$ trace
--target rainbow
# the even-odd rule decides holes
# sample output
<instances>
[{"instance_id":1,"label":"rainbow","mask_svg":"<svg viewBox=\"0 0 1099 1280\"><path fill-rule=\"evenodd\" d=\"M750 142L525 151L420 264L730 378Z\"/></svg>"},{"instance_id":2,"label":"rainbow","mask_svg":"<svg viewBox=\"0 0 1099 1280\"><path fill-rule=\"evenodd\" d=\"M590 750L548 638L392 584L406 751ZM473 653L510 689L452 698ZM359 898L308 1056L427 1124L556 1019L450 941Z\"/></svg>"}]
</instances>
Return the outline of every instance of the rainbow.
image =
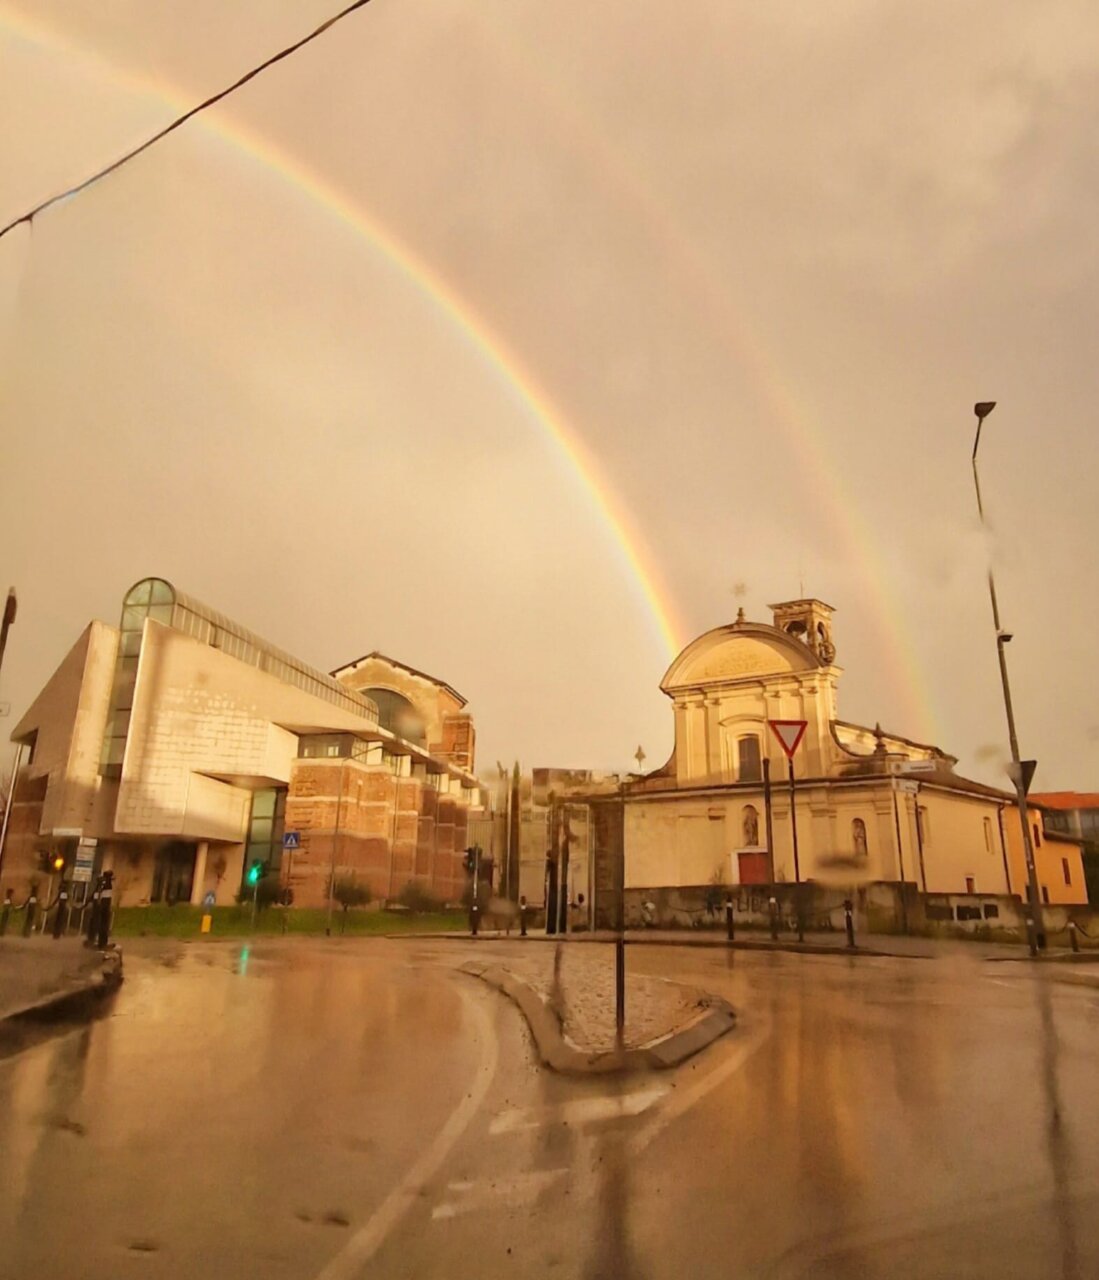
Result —
<instances>
[{"instance_id":1,"label":"rainbow","mask_svg":"<svg viewBox=\"0 0 1099 1280\"><path fill-rule=\"evenodd\" d=\"M523 59L523 85L528 94L535 85L549 106L546 118L568 129L569 144L594 153L596 170L613 183L632 217L639 215L664 254L674 255L676 272L703 302L713 330L727 339L740 366L748 371L766 416L783 431L812 491L818 496L875 604L874 623L895 685L906 697L904 712L915 733L931 736L935 719L931 698L905 628L898 624L905 611L889 586L892 576L869 525L846 496L844 479L820 430L786 388L775 364L724 292L719 290L705 261L641 178L616 149L598 139L567 94L553 92L546 81L531 79L530 68L537 59ZM290 182L364 239L455 325L494 374L511 387L572 468L599 513L644 602L668 658L675 656L690 637L643 537L576 430L566 420L531 373L482 318L436 271L393 233L293 155L236 122L205 114L193 123L251 157ZM0 28L36 46L65 54L127 89L183 112L193 104L179 89L126 72L21 15L0 8ZM482 23L486 35L505 51L497 32Z\"/></svg>"},{"instance_id":2,"label":"rainbow","mask_svg":"<svg viewBox=\"0 0 1099 1280\"><path fill-rule=\"evenodd\" d=\"M426 262L382 224L351 202L334 186L296 158L237 122L204 115L193 123L282 176L366 241L395 267L399 274L452 322L496 376L509 386L564 456L597 509L646 606L668 661L686 644L686 630L643 538L576 430L569 425L530 372L478 314ZM32 45L76 59L99 72L106 72L114 83L168 105L181 112L193 105L180 90L126 73L8 10L0 10L0 28Z\"/></svg>"},{"instance_id":3,"label":"rainbow","mask_svg":"<svg viewBox=\"0 0 1099 1280\"><path fill-rule=\"evenodd\" d=\"M540 62L532 51L519 52L497 23L484 21L474 9L469 15L501 64L512 63L516 93L538 96L543 107L541 118L563 130L570 150L590 153L592 171L599 173L605 189L616 189L625 214L636 224L639 218L665 257L674 260L676 279L689 284L695 301L701 301L712 331L725 337L739 366L749 373L755 394L768 419L781 429L810 491L816 495L858 573L873 604L873 619L880 653L887 658L893 683L906 697L903 713L915 732L934 740L939 725L930 689L910 637L916 630L900 625L907 609L891 585L895 576L880 549L881 539L850 497L834 451L808 411L794 398L776 364L736 306L731 305L727 282L717 283L713 270L689 236L685 235L638 168L603 135L595 132L577 105L584 95L547 78L531 75Z\"/></svg>"}]
</instances>

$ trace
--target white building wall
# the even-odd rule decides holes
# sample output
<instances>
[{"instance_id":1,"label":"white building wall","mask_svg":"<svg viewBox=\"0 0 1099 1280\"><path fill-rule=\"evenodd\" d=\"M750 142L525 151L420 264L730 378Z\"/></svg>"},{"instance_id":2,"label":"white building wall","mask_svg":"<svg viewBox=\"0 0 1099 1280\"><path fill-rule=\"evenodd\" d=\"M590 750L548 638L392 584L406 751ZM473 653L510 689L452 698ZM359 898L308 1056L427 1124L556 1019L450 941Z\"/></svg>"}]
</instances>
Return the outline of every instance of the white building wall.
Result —
<instances>
[{"instance_id":1,"label":"white building wall","mask_svg":"<svg viewBox=\"0 0 1099 1280\"><path fill-rule=\"evenodd\" d=\"M115 820L118 833L184 835L217 840L242 840L250 801L248 788L203 776L228 775L271 784L288 782L298 743L292 727L324 732L375 728L368 721L201 642L155 622L146 621Z\"/></svg>"}]
</instances>

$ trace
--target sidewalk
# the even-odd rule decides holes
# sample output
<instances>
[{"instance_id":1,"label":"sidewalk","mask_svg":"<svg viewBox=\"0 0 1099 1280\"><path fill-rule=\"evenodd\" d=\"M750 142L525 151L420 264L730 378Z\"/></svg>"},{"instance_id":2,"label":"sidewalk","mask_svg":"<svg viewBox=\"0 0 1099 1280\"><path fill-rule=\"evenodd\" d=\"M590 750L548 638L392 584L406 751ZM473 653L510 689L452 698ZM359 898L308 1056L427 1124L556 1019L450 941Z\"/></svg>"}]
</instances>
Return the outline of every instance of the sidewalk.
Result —
<instances>
[{"instance_id":1,"label":"sidewalk","mask_svg":"<svg viewBox=\"0 0 1099 1280\"><path fill-rule=\"evenodd\" d=\"M83 946L83 939L71 937L54 940L50 937L36 936L26 939L8 936L0 939L0 1021L36 1010L46 1009L67 1001L108 990L121 979L121 953L115 949L106 953Z\"/></svg>"},{"instance_id":2,"label":"sidewalk","mask_svg":"<svg viewBox=\"0 0 1099 1280\"><path fill-rule=\"evenodd\" d=\"M828 956L913 958L930 959L959 957L975 960L1029 960L1027 949L1022 945L877 934L856 934L856 949L849 949L843 932L807 932L803 943L793 933L780 933L778 941L772 941L767 931L738 929L734 943L729 943L723 930L626 930L625 939L628 945L705 947L754 951L775 951ZM481 929L477 938L488 940L510 940L534 943L613 943L618 935L607 931L569 933L565 935L547 935L540 929L530 931L524 940L516 928L509 933ZM448 934L408 933L391 937L470 940L470 933ZM1048 960L1065 958L1070 954L1067 949L1045 953Z\"/></svg>"}]
</instances>

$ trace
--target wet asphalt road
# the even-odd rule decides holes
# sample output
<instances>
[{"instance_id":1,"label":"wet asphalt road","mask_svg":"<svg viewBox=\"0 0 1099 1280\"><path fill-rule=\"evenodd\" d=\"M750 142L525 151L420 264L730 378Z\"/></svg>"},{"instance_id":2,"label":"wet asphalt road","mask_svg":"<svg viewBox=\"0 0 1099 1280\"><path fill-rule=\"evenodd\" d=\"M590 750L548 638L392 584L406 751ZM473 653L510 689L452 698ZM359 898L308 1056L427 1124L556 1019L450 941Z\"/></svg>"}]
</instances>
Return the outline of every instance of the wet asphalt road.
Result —
<instances>
[{"instance_id":1,"label":"wet asphalt road","mask_svg":"<svg viewBox=\"0 0 1099 1280\"><path fill-rule=\"evenodd\" d=\"M105 1018L49 1036L0 1062L0 1276L119 1277L575 1277L587 1280L675 1277L1034 1277L1099 1277L1099 991L1015 975L1022 966L950 961L874 960L631 946L630 965L719 992L742 1012L739 1029L678 1071L622 1081L561 1079L537 1068L519 1014L498 995L453 969L464 959L522 943L379 941L180 945L153 941L128 945L125 984Z\"/></svg>"}]
</instances>

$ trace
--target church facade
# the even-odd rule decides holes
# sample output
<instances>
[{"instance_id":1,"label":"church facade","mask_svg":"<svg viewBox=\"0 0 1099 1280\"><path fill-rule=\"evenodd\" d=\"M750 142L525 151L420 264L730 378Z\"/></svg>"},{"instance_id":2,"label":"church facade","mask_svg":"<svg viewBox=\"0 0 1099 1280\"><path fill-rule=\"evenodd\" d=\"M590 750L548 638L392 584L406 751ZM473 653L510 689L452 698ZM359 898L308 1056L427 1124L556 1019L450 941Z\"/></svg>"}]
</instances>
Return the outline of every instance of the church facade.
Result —
<instances>
[{"instance_id":1,"label":"church facade","mask_svg":"<svg viewBox=\"0 0 1099 1280\"><path fill-rule=\"evenodd\" d=\"M936 746L840 719L838 705L839 668L832 630L833 608L818 599L802 599L774 605L770 624L738 619L698 637L677 656L660 682L673 707L676 745L665 766L623 786L625 881L627 891L685 886L735 886L806 881L847 886L892 882L923 894L1026 896L1026 877L1015 796L956 774L957 759ZM1037 808L1027 815L1034 826L1039 884L1044 902L1087 902L1079 843L1043 831ZM805 721L806 731L794 755L797 856L795 860L788 761L771 721Z\"/></svg>"}]
</instances>

